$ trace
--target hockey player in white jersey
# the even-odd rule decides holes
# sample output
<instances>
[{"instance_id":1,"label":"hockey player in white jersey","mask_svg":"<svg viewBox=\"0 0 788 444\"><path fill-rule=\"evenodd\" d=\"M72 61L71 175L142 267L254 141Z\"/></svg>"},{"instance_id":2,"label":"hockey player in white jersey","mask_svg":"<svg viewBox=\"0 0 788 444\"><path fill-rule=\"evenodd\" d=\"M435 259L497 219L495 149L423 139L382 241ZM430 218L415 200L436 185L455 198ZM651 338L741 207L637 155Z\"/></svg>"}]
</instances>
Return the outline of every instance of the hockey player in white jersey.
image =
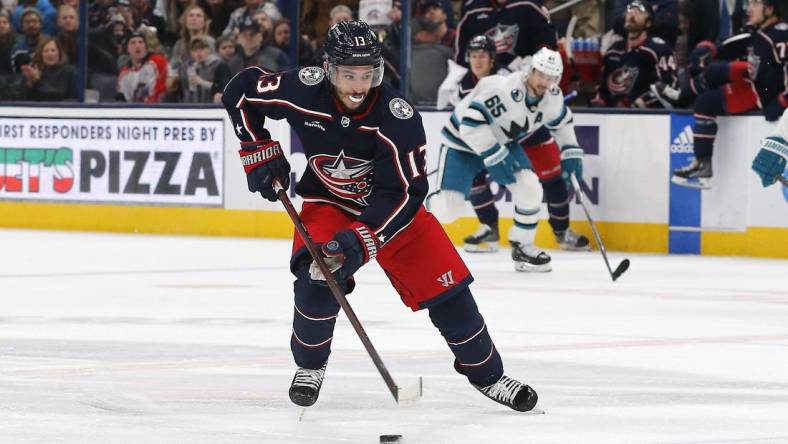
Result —
<instances>
[{"instance_id":1,"label":"hockey player in white jersey","mask_svg":"<svg viewBox=\"0 0 788 444\"><path fill-rule=\"evenodd\" d=\"M583 151L578 145L574 130L572 112L565 106L563 95L557 85L563 70L560 53L543 47L534 55L529 69L504 76L495 75L482 78L472 92L459 102L442 132L444 139L438 166L438 190L427 198L427 207L442 223L450 223L461 214L474 177L481 169L486 168L492 180L510 189L515 206L514 224L508 233L516 271L551 271L550 256L533 245L543 193L538 177L530 167L530 162L518 142L544 125L550 130L561 149L560 156L561 163L555 163L557 173L581 175Z\"/></svg>"},{"instance_id":2,"label":"hockey player in white jersey","mask_svg":"<svg viewBox=\"0 0 788 444\"><path fill-rule=\"evenodd\" d=\"M773 134L765 138L759 151L753 161L752 168L759 176L764 187L767 187L775 183L779 180L788 188L788 170L785 168L788 163L788 108L782 115Z\"/></svg>"}]
</instances>

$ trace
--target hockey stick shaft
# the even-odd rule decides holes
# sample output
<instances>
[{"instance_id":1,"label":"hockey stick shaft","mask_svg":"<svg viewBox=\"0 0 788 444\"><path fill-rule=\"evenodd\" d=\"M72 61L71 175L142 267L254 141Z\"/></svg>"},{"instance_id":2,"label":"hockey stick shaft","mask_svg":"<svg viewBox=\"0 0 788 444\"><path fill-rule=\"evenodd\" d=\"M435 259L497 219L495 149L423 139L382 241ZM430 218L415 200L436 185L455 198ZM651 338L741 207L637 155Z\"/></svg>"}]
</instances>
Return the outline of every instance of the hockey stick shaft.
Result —
<instances>
[{"instance_id":1,"label":"hockey stick shaft","mask_svg":"<svg viewBox=\"0 0 788 444\"><path fill-rule=\"evenodd\" d=\"M340 305L357 334L377 369L390 391L395 400L399 402L399 392L398 387L372 343L356 314L348 302L343 291L339 286L334 276L324 261L322 256L285 191L277 181L275 187L279 199L285 208L296 229L301 237L310 255L321 271L332 294Z\"/></svg>"},{"instance_id":2,"label":"hockey stick shaft","mask_svg":"<svg viewBox=\"0 0 788 444\"><path fill-rule=\"evenodd\" d=\"M575 175L571 173L571 182L580 203L588 220L597 243L607 268L612 277L613 275L613 270L611 269L604 244L587 207L585 203L584 194Z\"/></svg>"},{"instance_id":3,"label":"hockey stick shaft","mask_svg":"<svg viewBox=\"0 0 788 444\"><path fill-rule=\"evenodd\" d=\"M784 177L786 176L779 175L778 177L778 181L780 181L784 186L788 187L788 178Z\"/></svg>"}]
</instances>

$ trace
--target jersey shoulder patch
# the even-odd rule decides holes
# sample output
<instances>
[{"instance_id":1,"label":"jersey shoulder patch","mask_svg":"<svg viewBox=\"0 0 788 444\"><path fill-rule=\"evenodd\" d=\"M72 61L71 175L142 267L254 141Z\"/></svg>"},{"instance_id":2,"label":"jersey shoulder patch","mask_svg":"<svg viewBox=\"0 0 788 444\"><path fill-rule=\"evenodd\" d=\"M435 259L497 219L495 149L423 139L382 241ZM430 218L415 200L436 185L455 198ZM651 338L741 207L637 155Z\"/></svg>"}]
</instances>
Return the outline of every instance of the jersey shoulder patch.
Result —
<instances>
[{"instance_id":1,"label":"jersey shoulder patch","mask_svg":"<svg viewBox=\"0 0 788 444\"><path fill-rule=\"evenodd\" d=\"M783 31L788 30L788 24L787 24L784 22L780 22L775 25L775 29L781 31Z\"/></svg>"},{"instance_id":2,"label":"jersey shoulder patch","mask_svg":"<svg viewBox=\"0 0 788 444\"><path fill-rule=\"evenodd\" d=\"M550 86L550 87L548 90L551 95L555 95L556 96L561 94L561 90L559 86L554 84Z\"/></svg>"},{"instance_id":3,"label":"jersey shoulder patch","mask_svg":"<svg viewBox=\"0 0 788 444\"><path fill-rule=\"evenodd\" d=\"M414 111L410 104L402 98L396 97L389 101L389 109L396 118L404 120L409 119L414 115Z\"/></svg>"},{"instance_id":4,"label":"jersey shoulder patch","mask_svg":"<svg viewBox=\"0 0 788 444\"><path fill-rule=\"evenodd\" d=\"M653 36L651 39L652 41L661 45L666 45L666 43L663 39L659 37Z\"/></svg>"},{"instance_id":5,"label":"jersey shoulder patch","mask_svg":"<svg viewBox=\"0 0 788 444\"><path fill-rule=\"evenodd\" d=\"M300 81L304 84L308 86L312 86L318 84L324 79L325 73L323 69L319 67L312 66L310 67L305 67L300 70L298 74Z\"/></svg>"}]
</instances>

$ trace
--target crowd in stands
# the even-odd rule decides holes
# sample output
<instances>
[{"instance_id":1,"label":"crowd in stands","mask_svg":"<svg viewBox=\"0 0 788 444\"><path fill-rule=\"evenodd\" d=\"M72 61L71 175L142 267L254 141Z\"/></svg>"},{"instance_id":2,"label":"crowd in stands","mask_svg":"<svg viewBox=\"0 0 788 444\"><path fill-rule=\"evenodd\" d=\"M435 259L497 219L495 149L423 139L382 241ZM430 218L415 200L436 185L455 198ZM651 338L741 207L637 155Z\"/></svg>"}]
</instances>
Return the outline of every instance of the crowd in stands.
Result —
<instances>
[{"instance_id":1,"label":"crowd in stands","mask_svg":"<svg viewBox=\"0 0 788 444\"><path fill-rule=\"evenodd\" d=\"M537 48L520 45L523 35L545 32L556 35L535 40L560 50L565 59L566 72L561 87L578 93L573 105L616 107L692 107L694 94L687 94L712 59L720 58L725 40L748 29L748 4L761 0L588 0L561 9L566 0L413 0L410 21L411 56L408 83L409 100L426 107L437 103L438 89L453 63L467 67L465 45L485 26L498 27L485 33L494 39L498 49L497 70L512 70ZM86 88L99 91L100 101L195 103L218 103L225 84L239 71L255 64L273 72L299 65L322 65L322 41L329 26L342 20L361 19L373 26L384 45L385 81L398 88L403 16L399 0L302 0L297 55L291 61L291 0L89 0ZM77 64L79 47L79 0L3 0L0 15L0 100L78 100ZM531 9L514 22L488 22L515 3ZM470 17L482 8L486 22L481 29L478 18ZM550 16L549 10L561 8Z\"/></svg>"}]
</instances>

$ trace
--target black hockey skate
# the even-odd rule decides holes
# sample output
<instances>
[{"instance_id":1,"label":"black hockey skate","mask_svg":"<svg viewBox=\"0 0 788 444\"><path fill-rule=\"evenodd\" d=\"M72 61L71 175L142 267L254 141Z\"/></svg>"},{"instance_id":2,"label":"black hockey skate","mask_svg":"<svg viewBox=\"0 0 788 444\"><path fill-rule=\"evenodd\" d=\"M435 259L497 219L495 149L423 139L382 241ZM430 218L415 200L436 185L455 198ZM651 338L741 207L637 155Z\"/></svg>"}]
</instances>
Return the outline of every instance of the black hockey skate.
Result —
<instances>
[{"instance_id":1,"label":"black hockey skate","mask_svg":"<svg viewBox=\"0 0 788 444\"><path fill-rule=\"evenodd\" d=\"M530 386L523 384L518 381L503 375L497 382L486 387L482 387L471 384L478 390L487 397L499 403L509 407L517 411L525 412L531 410L536 406L538 398L537 394Z\"/></svg>"},{"instance_id":2,"label":"black hockey skate","mask_svg":"<svg viewBox=\"0 0 788 444\"><path fill-rule=\"evenodd\" d=\"M676 169L672 172L671 182L678 185L691 188L704 189L710 189L712 185L711 181L713 174L711 161L710 157L705 159L694 159L688 166Z\"/></svg>"},{"instance_id":3,"label":"black hockey skate","mask_svg":"<svg viewBox=\"0 0 788 444\"><path fill-rule=\"evenodd\" d=\"M551 259L549 255L543 251L537 248L532 244L523 244L518 242L510 241L512 249L512 257L516 271L527 272L548 272L552 270L550 263Z\"/></svg>"},{"instance_id":4,"label":"black hockey skate","mask_svg":"<svg viewBox=\"0 0 788 444\"><path fill-rule=\"evenodd\" d=\"M316 370L303 368L299 367L295 374L289 390L289 396L292 402L300 406L307 407L312 405L317 401L325 374L326 364L321 368Z\"/></svg>"},{"instance_id":5,"label":"black hockey skate","mask_svg":"<svg viewBox=\"0 0 788 444\"><path fill-rule=\"evenodd\" d=\"M555 232L556 241L557 241L561 249L572 251L590 251L590 243L588 238L583 235L576 233L570 229L568 229L562 232Z\"/></svg>"},{"instance_id":6,"label":"black hockey skate","mask_svg":"<svg viewBox=\"0 0 788 444\"><path fill-rule=\"evenodd\" d=\"M485 224L481 224L479 228L475 233L468 236L464 239L464 250L468 252L496 252L499 248L499 231L497 226L491 227Z\"/></svg>"}]
</instances>

